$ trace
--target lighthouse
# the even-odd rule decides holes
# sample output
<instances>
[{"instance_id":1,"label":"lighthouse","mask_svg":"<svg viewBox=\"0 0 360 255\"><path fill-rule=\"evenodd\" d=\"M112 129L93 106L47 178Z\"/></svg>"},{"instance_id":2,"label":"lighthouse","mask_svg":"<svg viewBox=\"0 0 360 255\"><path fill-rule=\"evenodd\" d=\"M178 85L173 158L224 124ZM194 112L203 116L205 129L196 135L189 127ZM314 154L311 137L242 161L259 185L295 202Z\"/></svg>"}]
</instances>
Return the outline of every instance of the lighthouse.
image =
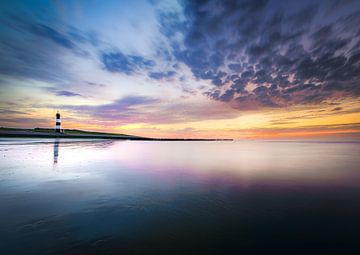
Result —
<instances>
[{"instance_id":1,"label":"lighthouse","mask_svg":"<svg viewBox=\"0 0 360 255\"><path fill-rule=\"evenodd\" d=\"M60 114L58 111L56 114L56 119L55 132L56 132L60 133L61 131L61 125Z\"/></svg>"}]
</instances>

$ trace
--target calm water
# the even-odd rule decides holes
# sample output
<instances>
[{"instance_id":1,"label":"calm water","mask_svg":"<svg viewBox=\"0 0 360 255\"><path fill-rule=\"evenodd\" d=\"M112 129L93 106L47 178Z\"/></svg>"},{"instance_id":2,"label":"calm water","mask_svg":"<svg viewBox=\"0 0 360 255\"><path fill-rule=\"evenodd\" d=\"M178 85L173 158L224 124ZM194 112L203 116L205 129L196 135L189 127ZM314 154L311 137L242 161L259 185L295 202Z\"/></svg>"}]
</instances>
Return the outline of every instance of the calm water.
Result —
<instances>
[{"instance_id":1,"label":"calm water","mask_svg":"<svg viewBox=\"0 0 360 255\"><path fill-rule=\"evenodd\" d=\"M360 254L360 143L288 142L158 142L141 141L0 139L0 254L234 254Z\"/></svg>"}]
</instances>

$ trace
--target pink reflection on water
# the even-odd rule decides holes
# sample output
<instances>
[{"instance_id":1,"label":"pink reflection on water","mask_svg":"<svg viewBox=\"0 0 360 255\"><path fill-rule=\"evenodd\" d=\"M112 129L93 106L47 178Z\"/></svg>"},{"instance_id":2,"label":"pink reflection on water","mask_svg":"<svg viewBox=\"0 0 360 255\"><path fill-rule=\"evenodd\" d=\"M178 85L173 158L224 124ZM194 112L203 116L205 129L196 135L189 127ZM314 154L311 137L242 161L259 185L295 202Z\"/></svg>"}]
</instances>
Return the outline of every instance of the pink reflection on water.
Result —
<instances>
[{"instance_id":1,"label":"pink reflection on water","mask_svg":"<svg viewBox=\"0 0 360 255\"><path fill-rule=\"evenodd\" d=\"M191 176L195 178L214 179L220 181L249 183L259 181L291 183L298 183L302 182L327 185L345 182L351 182L355 179L359 180L360 175L358 168L360 161L356 155L360 155L360 143L337 143L289 142L262 142L252 141L250 142L132 142L116 143L111 151L113 153L112 158L116 159L121 165L125 165L130 169L152 173L165 178L184 176Z\"/></svg>"},{"instance_id":2,"label":"pink reflection on water","mask_svg":"<svg viewBox=\"0 0 360 255\"><path fill-rule=\"evenodd\" d=\"M167 142L145 141L113 141L85 140L81 141L57 140L32 140L22 141L14 139L10 141L0 141L2 157L2 171L0 178L27 181L32 183L75 178L91 178L93 182L102 180L111 183L112 179L105 176L109 175L120 175L124 172L128 171L140 174L148 174L168 183L175 183L191 180L209 184L245 185L252 185L258 183L275 183L279 185L329 185L356 184L360 179L359 167L360 143L318 142L263 142L259 141L209 142ZM55 163L57 171L50 171Z\"/></svg>"}]
</instances>

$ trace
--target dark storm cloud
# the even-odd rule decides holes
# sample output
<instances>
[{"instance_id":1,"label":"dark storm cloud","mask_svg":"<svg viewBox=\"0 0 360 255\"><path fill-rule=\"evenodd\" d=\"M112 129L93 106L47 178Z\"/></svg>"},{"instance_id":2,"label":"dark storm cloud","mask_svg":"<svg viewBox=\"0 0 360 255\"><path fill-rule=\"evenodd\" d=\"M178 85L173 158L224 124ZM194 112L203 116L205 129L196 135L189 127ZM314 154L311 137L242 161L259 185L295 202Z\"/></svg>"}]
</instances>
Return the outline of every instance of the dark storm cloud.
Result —
<instances>
[{"instance_id":1,"label":"dark storm cloud","mask_svg":"<svg viewBox=\"0 0 360 255\"><path fill-rule=\"evenodd\" d=\"M140 56L128 55L126 55L119 51L114 51L110 52L102 52L101 55L101 60L106 70L112 72L117 72L122 73L131 74L135 72L140 69L148 69L155 66L156 64L153 60L149 60Z\"/></svg>"},{"instance_id":2,"label":"dark storm cloud","mask_svg":"<svg viewBox=\"0 0 360 255\"><path fill-rule=\"evenodd\" d=\"M360 89L358 83L360 79L360 3L356 1L349 2L352 8L339 8L335 16L323 11L331 8L324 2L305 1L301 3L294 1L262 1L250 0L248 1L185 1L184 6L185 14L187 18L186 22L176 24L172 27L162 24L166 35L173 34L175 28L184 35L183 48L173 39L173 46L174 56L189 67L196 78L211 81L215 89L204 93L211 98L229 103L234 107L244 109L250 109L262 107L279 107L295 104L303 104L320 102L334 97L345 96L356 97L360 96Z\"/></svg>"}]
</instances>

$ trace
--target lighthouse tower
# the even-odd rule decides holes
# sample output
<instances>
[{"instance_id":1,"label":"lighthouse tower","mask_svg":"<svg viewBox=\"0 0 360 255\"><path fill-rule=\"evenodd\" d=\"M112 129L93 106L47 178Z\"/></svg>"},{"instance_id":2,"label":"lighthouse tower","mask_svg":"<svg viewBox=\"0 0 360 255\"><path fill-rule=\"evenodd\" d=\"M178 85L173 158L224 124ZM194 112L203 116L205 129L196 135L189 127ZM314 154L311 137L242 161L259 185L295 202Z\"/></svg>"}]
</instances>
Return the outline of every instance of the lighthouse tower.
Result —
<instances>
[{"instance_id":1,"label":"lighthouse tower","mask_svg":"<svg viewBox=\"0 0 360 255\"><path fill-rule=\"evenodd\" d=\"M56 132L60 133L61 131L61 125L60 114L58 111L56 114L56 119L55 132Z\"/></svg>"}]
</instances>

